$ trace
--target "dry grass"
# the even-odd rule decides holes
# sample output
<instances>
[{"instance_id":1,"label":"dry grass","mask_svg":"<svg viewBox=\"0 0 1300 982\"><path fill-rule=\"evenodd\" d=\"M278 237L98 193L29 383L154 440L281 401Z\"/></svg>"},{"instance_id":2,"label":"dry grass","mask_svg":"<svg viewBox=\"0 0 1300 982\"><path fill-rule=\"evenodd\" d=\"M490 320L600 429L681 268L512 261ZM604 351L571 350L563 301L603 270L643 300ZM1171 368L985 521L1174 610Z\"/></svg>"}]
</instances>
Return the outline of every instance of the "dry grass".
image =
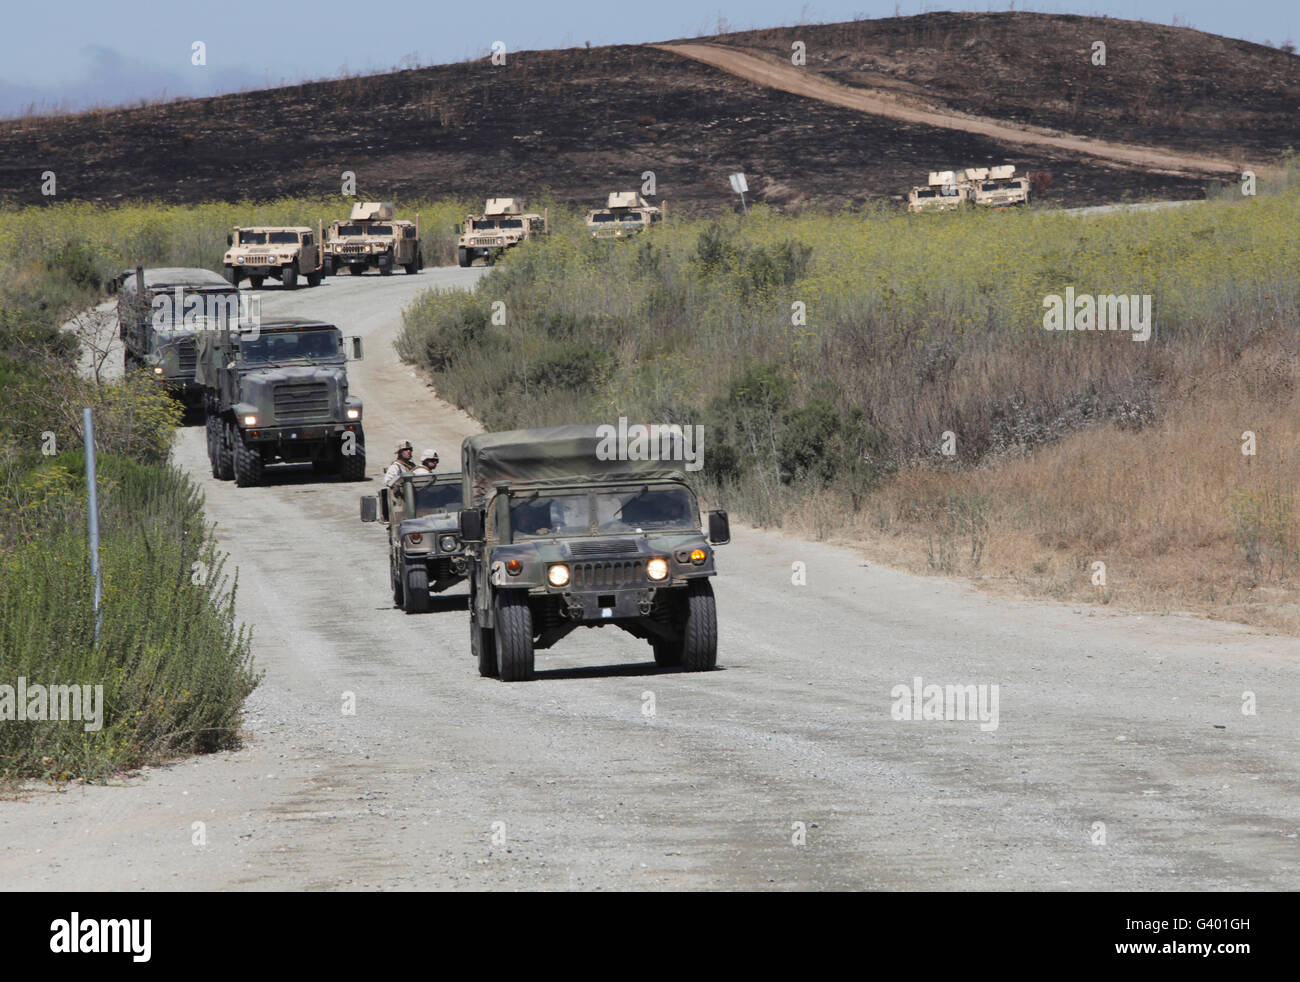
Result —
<instances>
[{"instance_id":1,"label":"dry grass","mask_svg":"<svg viewBox=\"0 0 1300 982\"><path fill-rule=\"evenodd\" d=\"M844 510L831 491L816 495L790 517L787 528L861 547L884 562L911 570L965 575L996 591L1159 612L1191 612L1292 633L1300 632L1300 525L1292 497L1300 484L1300 344L1292 335L1260 338L1237 359L1184 382L1161 420L1136 432L1111 425L1081 431L1023 456L992 461L978 468L913 467L901 470L849 524L834 520ZM1241 453L1246 430L1256 434L1256 455ZM1096 562L1105 563L1105 586L1094 584Z\"/></svg>"}]
</instances>

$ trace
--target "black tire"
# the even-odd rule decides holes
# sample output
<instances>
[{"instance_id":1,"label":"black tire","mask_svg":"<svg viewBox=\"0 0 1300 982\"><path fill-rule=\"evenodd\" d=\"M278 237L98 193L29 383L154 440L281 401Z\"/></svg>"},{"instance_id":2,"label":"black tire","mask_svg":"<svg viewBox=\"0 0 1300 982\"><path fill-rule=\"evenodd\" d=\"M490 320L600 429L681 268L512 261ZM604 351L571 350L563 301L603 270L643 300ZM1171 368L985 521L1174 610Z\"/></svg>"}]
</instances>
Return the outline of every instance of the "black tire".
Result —
<instances>
[{"instance_id":1,"label":"black tire","mask_svg":"<svg viewBox=\"0 0 1300 982\"><path fill-rule=\"evenodd\" d=\"M335 275L335 268L333 260L329 258L323 260L322 272L322 277L329 277Z\"/></svg>"},{"instance_id":2,"label":"black tire","mask_svg":"<svg viewBox=\"0 0 1300 982\"><path fill-rule=\"evenodd\" d=\"M417 273L418 263L414 261L403 265L404 272L408 274L413 274Z\"/></svg>"},{"instance_id":3,"label":"black tire","mask_svg":"<svg viewBox=\"0 0 1300 982\"><path fill-rule=\"evenodd\" d=\"M308 273L306 277L307 285L313 288L319 286L321 282L323 274L323 270L319 270Z\"/></svg>"},{"instance_id":4,"label":"black tire","mask_svg":"<svg viewBox=\"0 0 1300 982\"><path fill-rule=\"evenodd\" d=\"M406 572L404 585L406 594L405 610L407 614L428 612L430 606L430 596L427 569L423 566L410 567Z\"/></svg>"},{"instance_id":5,"label":"black tire","mask_svg":"<svg viewBox=\"0 0 1300 982\"><path fill-rule=\"evenodd\" d=\"M237 432L233 437L233 454L234 474L236 485L240 487L248 487L257 485L261 482L264 468L264 462L259 452L255 448L250 448L241 436Z\"/></svg>"},{"instance_id":6,"label":"black tire","mask_svg":"<svg viewBox=\"0 0 1300 982\"><path fill-rule=\"evenodd\" d=\"M417 250L416 268L418 272L424 269L424 263L422 254L422 250Z\"/></svg>"},{"instance_id":7,"label":"black tire","mask_svg":"<svg viewBox=\"0 0 1300 982\"><path fill-rule=\"evenodd\" d=\"M253 289L260 289L264 283L265 277L264 275L254 275L249 277L250 284L252 285Z\"/></svg>"},{"instance_id":8,"label":"black tire","mask_svg":"<svg viewBox=\"0 0 1300 982\"><path fill-rule=\"evenodd\" d=\"M462 246L463 247L458 247L458 265L463 268L469 267L472 263L472 258L469 254L467 248Z\"/></svg>"},{"instance_id":9,"label":"black tire","mask_svg":"<svg viewBox=\"0 0 1300 982\"><path fill-rule=\"evenodd\" d=\"M393 271L393 266L391 260L386 263L381 260L378 268L381 275L386 276L392 275Z\"/></svg>"},{"instance_id":10,"label":"black tire","mask_svg":"<svg viewBox=\"0 0 1300 982\"><path fill-rule=\"evenodd\" d=\"M479 673L481 677L494 678L498 675L494 632L490 629L481 628L474 620L472 613L470 622L471 648L477 659Z\"/></svg>"},{"instance_id":11,"label":"black tire","mask_svg":"<svg viewBox=\"0 0 1300 982\"><path fill-rule=\"evenodd\" d=\"M331 457L313 459L312 464L312 468L314 473L322 475L331 475L339 473L341 463L340 459Z\"/></svg>"},{"instance_id":12,"label":"black tire","mask_svg":"<svg viewBox=\"0 0 1300 982\"><path fill-rule=\"evenodd\" d=\"M292 290L297 288L298 284L298 268L294 265L288 265L283 268L281 275L281 281L285 289Z\"/></svg>"},{"instance_id":13,"label":"black tire","mask_svg":"<svg viewBox=\"0 0 1300 982\"><path fill-rule=\"evenodd\" d=\"M235 478L233 458L232 439L232 428L230 424L218 422L216 436L216 467L215 476L220 480L229 481Z\"/></svg>"},{"instance_id":14,"label":"black tire","mask_svg":"<svg viewBox=\"0 0 1300 982\"><path fill-rule=\"evenodd\" d=\"M226 266L224 271L226 280L237 287L240 281L240 270L236 267L230 266Z\"/></svg>"},{"instance_id":15,"label":"black tire","mask_svg":"<svg viewBox=\"0 0 1300 982\"><path fill-rule=\"evenodd\" d=\"M681 647L681 663L683 670L688 672L713 670L716 666L717 656L717 624L715 600L711 585L707 579L699 578L690 581L687 594L685 615L683 621L683 639Z\"/></svg>"},{"instance_id":16,"label":"black tire","mask_svg":"<svg viewBox=\"0 0 1300 982\"><path fill-rule=\"evenodd\" d=\"M400 575L394 570L390 560L390 580L393 594L394 606L400 608L404 608L404 587Z\"/></svg>"},{"instance_id":17,"label":"black tire","mask_svg":"<svg viewBox=\"0 0 1300 982\"><path fill-rule=\"evenodd\" d=\"M660 639L654 639L652 643L653 647L654 659L657 665L664 667L677 667L682 665L682 642L671 641Z\"/></svg>"},{"instance_id":18,"label":"black tire","mask_svg":"<svg viewBox=\"0 0 1300 982\"><path fill-rule=\"evenodd\" d=\"M206 415L205 420L207 451L211 467L212 478L219 478L218 465L219 419L211 415Z\"/></svg>"},{"instance_id":19,"label":"black tire","mask_svg":"<svg viewBox=\"0 0 1300 982\"><path fill-rule=\"evenodd\" d=\"M504 590L496 594L496 627L493 632L498 674L501 680L507 682L532 680L534 673L534 649L532 631L532 618L526 592L518 590Z\"/></svg>"},{"instance_id":20,"label":"black tire","mask_svg":"<svg viewBox=\"0 0 1300 982\"><path fill-rule=\"evenodd\" d=\"M344 481L360 481L365 479L366 473L366 461L363 431L359 428L354 432L357 436L353 454L343 454L340 447L339 464L339 473Z\"/></svg>"}]
</instances>

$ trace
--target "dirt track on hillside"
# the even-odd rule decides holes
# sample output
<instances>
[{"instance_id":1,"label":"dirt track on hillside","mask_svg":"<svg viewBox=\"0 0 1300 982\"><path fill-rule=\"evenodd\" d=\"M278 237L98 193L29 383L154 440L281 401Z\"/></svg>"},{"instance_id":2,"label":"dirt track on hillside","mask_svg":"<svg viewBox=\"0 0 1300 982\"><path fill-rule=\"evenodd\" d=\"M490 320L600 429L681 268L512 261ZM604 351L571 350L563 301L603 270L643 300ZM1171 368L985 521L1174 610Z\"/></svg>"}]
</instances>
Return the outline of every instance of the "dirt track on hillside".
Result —
<instances>
[{"instance_id":1,"label":"dirt track on hillside","mask_svg":"<svg viewBox=\"0 0 1300 982\"><path fill-rule=\"evenodd\" d=\"M1088 155L1122 165L1177 176L1226 175L1240 173L1240 167L1228 161L1196 155L1102 141L1035 128L1009 125L995 120L964 115L932 107L903 102L888 93L842 86L810 71L775 59L712 44L677 43L655 46L715 67L754 83L845 108L901 121L962 131L1002 141Z\"/></svg>"}]
</instances>

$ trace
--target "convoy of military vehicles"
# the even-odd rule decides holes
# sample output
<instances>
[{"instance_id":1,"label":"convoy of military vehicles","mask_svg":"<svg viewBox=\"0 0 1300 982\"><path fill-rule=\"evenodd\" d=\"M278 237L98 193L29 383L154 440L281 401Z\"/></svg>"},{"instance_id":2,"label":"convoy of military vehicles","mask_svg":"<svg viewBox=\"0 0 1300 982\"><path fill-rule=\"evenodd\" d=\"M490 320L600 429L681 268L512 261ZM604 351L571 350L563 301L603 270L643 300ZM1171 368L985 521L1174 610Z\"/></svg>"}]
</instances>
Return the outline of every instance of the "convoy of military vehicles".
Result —
<instances>
[{"instance_id":1,"label":"convoy of military vehicles","mask_svg":"<svg viewBox=\"0 0 1300 982\"><path fill-rule=\"evenodd\" d=\"M433 595L468 582L470 642L481 675L514 682L534 677L536 651L549 649L577 628L615 627L649 643L657 664L694 672L713 669L717 661L717 618L710 578L716 574L714 547L730 541L727 512L712 510L702 528L698 501L672 448L654 460L612 460L598 452L598 426L567 426L477 435L464 440L460 473L404 473L393 486L361 499L361 519L387 528L390 585L395 606L413 614L431 610ZM114 280L126 370L148 370L179 398L203 408L212 475L244 487L259 484L270 465L310 462L317 472L356 482L367 476L361 399L349 392L346 362L362 357L361 338L346 338L336 325L309 318L249 316L237 287L245 279L257 290L269 276L290 289L342 272L416 273L424 267L418 221L399 220L388 202L354 204L349 219L322 226L238 226L228 235L224 278L204 269L129 270ZM1027 204L1030 183L1007 166L934 172L908 195L909 212ZM527 212L519 198L495 197L456 230L458 264L494 263L507 249L550 233L548 214ZM585 228L596 239L623 239L641 234L662 222L663 211L635 192L611 192L604 207L586 213Z\"/></svg>"},{"instance_id":2,"label":"convoy of military vehicles","mask_svg":"<svg viewBox=\"0 0 1300 982\"><path fill-rule=\"evenodd\" d=\"M1014 177L1014 164L994 167L966 168L961 170L931 171L926 185L913 187L908 196L908 210L915 213L954 210L971 205L982 207L1004 207L1029 204L1030 184L1027 176Z\"/></svg>"}]
</instances>

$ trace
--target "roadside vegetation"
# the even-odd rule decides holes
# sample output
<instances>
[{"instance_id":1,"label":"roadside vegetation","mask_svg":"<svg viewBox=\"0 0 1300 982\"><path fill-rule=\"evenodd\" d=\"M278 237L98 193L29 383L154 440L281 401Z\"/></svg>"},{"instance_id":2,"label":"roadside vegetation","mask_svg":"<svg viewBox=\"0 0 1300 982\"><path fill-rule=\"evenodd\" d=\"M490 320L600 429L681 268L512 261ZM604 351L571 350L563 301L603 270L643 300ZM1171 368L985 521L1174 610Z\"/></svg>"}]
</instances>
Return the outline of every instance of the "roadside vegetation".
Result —
<instances>
[{"instance_id":1,"label":"roadside vegetation","mask_svg":"<svg viewBox=\"0 0 1300 982\"><path fill-rule=\"evenodd\" d=\"M63 268L73 289L104 280L135 264L199 267L221 273L227 235L234 226L269 225L327 226L334 220L347 218L353 202L379 199L366 197L364 188L355 199L340 196L287 198L261 203L246 202L167 206L144 202L111 206L74 202L43 207L33 206L0 211L0 251L6 268L16 273L29 288L55 264ZM455 227L471 210L470 202L396 200L397 217L413 219L419 213L425 266L455 264Z\"/></svg>"},{"instance_id":2,"label":"roadside vegetation","mask_svg":"<svg viewBox=\"0 0 1300 982\"><path fill-rule=\"evenodd\" d=\"M0 691L0 779L97 780L173 756L235 746L242 703L257 683L246 630L234 620L235 586L204 522L200 490L168 460L180 408L149 379L138 374L109 382L98 372L79 373L80 333L91 339L106 325L89 310L99 301L103 278L144 240L152 242L146 262L189 262L178 243L186 238L180 217L160 228L141 209L93 214L76 207L0 212L0 475L0 685L12 688ZM81 722L23 719L15 704L20 677L26 686L103 686L98 727L83 703ZM103 587L102 624L97 645L87 532L87 492L84 472L81 407L92 407L96 431ZM58 326L75 317L77 329L61 332Z\"/></svg>"},{"instance_id":3,"label":"roadside vegetation","mask_svg":"<svg viewBox=\"0 0 1300 982\"><path fill-rule=\"evenodd\" d=\"M1280 179L1261 180L1259 196L1160 211L1082 217L1042 209L910 217L891 209L779 215L761 208L717 220L675 211L653 235L625 242L594 242L582 235L579 215L552 215L556 236L511 252L471 295L424 294L407 312L400 355L430 371L438 391L494 428L620 418L706 425L704 478L714 499L755 523L868 545L883 560L919 569L969 575L1021 591L1073 600L1202 611L1296 630L1300 526L1290 490L1300 486L1296 386L1300 372L1300 246L1293 234L1300 212L1294 157L1286 157ZM1150 341L1138 342L1129 333L1045 331L1043 300L1070 287L1080 294L1150 294L1156 323ZM1255 435L1255 455L1241 453L1248 431Z\"/></svg>"}]
</instances>

